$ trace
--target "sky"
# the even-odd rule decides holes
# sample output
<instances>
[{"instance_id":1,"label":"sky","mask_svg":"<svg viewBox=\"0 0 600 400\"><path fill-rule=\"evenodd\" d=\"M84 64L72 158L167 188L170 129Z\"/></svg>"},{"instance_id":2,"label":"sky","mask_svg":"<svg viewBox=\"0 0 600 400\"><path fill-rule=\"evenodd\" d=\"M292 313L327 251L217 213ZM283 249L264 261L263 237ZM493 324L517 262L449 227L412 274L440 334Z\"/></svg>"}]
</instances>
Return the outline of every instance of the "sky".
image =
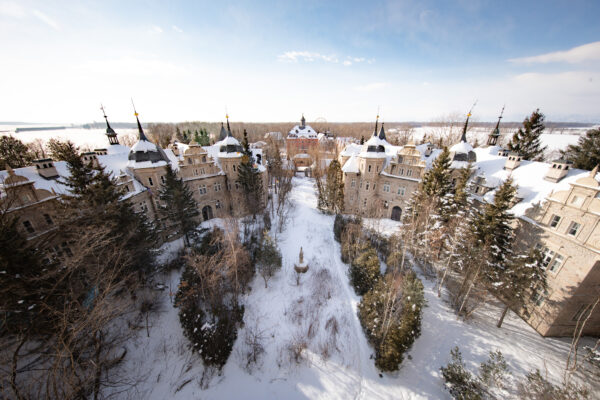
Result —
<instances>
[{"instance_id":1,"label":"sky","mask_svg":"<svg viewBox=\"0 0 600 400\"><path fill-rule=\"evenodd\" d=\"M494 121L505 104L505 120L521 121L537 107L552 121L600 122L600 1L514 1L510 0L396 1L212 1L10 1L0 0L0 121L72 123L102 121L101 103L112 121L133 121L132 98L143 122L222 121L227 111L232 121L262 122L296 121L304 113L308 121L373 121L378 111L384 121L433 121L467 113L474 103L473 118L480 121Z\"/></svg>"}]
</instances>

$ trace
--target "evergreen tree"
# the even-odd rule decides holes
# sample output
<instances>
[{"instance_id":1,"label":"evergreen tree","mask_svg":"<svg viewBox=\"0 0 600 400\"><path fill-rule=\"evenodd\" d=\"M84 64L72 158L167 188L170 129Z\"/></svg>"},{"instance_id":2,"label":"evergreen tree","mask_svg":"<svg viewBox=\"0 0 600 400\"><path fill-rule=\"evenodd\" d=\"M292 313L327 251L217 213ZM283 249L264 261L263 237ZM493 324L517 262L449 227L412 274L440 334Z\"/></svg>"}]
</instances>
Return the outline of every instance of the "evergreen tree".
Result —
<instances>
[{"instance_id":1,"label":"evergreen tree","mask_svg":"<svg viewBox=\"0 0 600 400\"><path fill-rule=\"evenodd\" d=\"M361 136L360 143L362 146L364 144L365 140L364 136Z\"/></svg>"},{"instance_id":2,"label":"evergreen tree","mask_svg":"<svg viewBox=\"0 0 600 400\"><path fill-rule=\"evenodd\" d=\"M199 214L197 204L190 189L184 181L176 175L170 166L166 166L165 182L159 190L159 197L163 204L160 209L161 215L177 226L177 233L184 235L186 244L189 245L189 233L195 230L197 223L196 218Z\"/></svg>"},{"instance_id":3,"label":"evergreen tree","mask_svg":"<svg viewBox=\"0 0 600 400\"><path fill-rule=\"evenodd\" d=\"M199 144L202 146L209 146L210 144L210 138L207 130L205 129L207 128L201 128L200 133L200 135L199 140L200 138Z\"/></svg>"},{"instance_id":4,"label":"evergreen tree","mask_svg":"<svg viewBox=\"0 0 600 400\"><path fill-rule=\"evenodd\" d=\"M8 164L13 168L20 168L29 165L33 159L33 154L29 151L28 147L19 140L14 138L11 136L0 136L0 170L4 170Z\"/></svg>"},{"instance_id":5,"label":"evergreen tree","mask_svg":"<svg viewBox=\"0 0 600 400\"><path fill-rule=\"evenodd\" d=\"M252 214L254 218L264 210L264 196L262 178L257 166L254 165L254 160L249 146L246 129L244 130L243 151L242 161L238 169L238 178L237 182L241 185L244 191L245 202L248 212Z\"/></svg>"},{"instance_id":6,"label":"evergreen tree","mask_svg":"<svg viewBox=\"0 0 600 400\"><path fill-rule=\"evenodd\" d=\"M431 169L427 171L422 181L422 193L428 196L434 196L439 199L443 198L446 194L450 193L452 189L452 184L450 166L451 164L450 153L448 149L445 145L443 150L435 160Z\"/></svg>"},{"instance_id":7,"label":"evergreen tree","mask_svg":"<svg viewBox=\"0 0 600 400\"><path fill-rule=\"evenodd\" d=\"M511 140L508 145L508 149L517 153L525 160L538 161L543 161L543 154L547 147L542 147L540 137L545 128L544 122L545 116L537 109L529 117L524 120L522 128L515 132Z\"/></svg>"},{"instance_id":8,"label":"evergreen tree","mask_svg":"<svg viewBox=\"0 0 600 400\"><path fill-rule=\"evenodd\" d=\"M56 161L72 161L73 157L78 157L78 149L70 140L64 141L60 141L62 140L52 138L48 142L47 146L49 154L52 159Z\"/></svg>"},{"instance_id":9,"label":"evergreen tree","mask_svg":"<svg viewBox=\"0 0 600 400\"><path fill-rule=\"evenodd\" d=\"M368 246L351 264L350 271L350 281L358 295L362 295L372 289L381 276L380 269L380 262L376 251L372 246Z\"/></svg>"},{"instance_id":10,"label":"evergreen tree","mask_svg":"<svg viewBox=\"0 0 600 400\"><path fill-rule=\"evenodd\" d=\"M600 128L596 128L587 131L585 136L579 137L577 145L569 145L565 151L560 151L563 157L573 162L573 167L587 170L591 170L595 167L600 164Z\"/></svg>"},{"instance_id":11,"label":"evergreen tree","mask_svg":"<svg viewBox=\"0 0 600 400\"><path fill-rule=\"evenodd\" d=\"M282 266L282 257L276 244L268 233L265 231L258 254L257 261L257 268L260 275L262 276L265 283L265 287L267 289L268 281Z\"/></svg>"},{"instance_id":12,"label":"evergreen tree","mask_svg":"<svg viewBox=\"0 0 600 400\"><path fill-rule=\"evenodd\" d=\"M334 213L341 213L344 208L344 190L343 175L339 161L335 159L331 161L331 162L328 168L327 177L325 185L325 200L328 210Z\"/></svg>"}]
</instances>

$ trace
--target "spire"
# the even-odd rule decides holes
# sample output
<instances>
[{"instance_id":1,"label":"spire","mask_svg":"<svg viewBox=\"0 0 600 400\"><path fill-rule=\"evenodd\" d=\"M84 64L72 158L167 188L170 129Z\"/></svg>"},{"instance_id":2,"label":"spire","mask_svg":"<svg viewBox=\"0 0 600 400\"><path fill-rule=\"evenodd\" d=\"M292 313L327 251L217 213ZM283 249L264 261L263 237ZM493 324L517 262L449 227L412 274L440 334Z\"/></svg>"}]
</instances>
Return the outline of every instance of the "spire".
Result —
<instances>
[{"instance_id":1,"label":"spire","mask_svg":"<svg viewBox=\"0 0 600 400\"><path fill-rule=\"evenodd\" d=\"M472 109L468 112L466 120L464 125L463 130L461 137L461 142L467 142L466 135L467 130L468 126L468 122L471 115L472 111L475 106L477 102L476 100L475 102L471 108Z\"/></svg>"},{"instance_id":2,"label":"spire","mask_svg":"<svg viewBox=\"0 0 600 400\"><path fill-rule=\"evenodd\" d=\"M500 121L503 117L503 112L505 108L505 106L503 106L500 116L499 115L498 120L494 130L493 133L496 134L496 133L499 134L499 127Z\"/></svg>"},{"instance_id":3,"label":"spire","mask_svg":"<svg viewBox=\"0 0 600 400\"><path fill-rule=\"evenodd\" d=\"M116 133L110 125L108 121L107 116L105 112L105 110L102 104L101 105L101 110L103 111L103 115L105 119L107 127L106 129L106 133L107 135L111 134L116 134Z\"/></svg>"},{"instance_id":4,"label":"spire","mask_svg":"<svg viewBox=\"0 0 600 400\"><path fill-rule=\"evenodd\" d=\"M384 140L386 139L384 128L384 124L382 121L381 128L379 134L379 139Z\"/></svg>"},{"instance_id":5,"label":"spire","mask_svg":"<svg viewBox=\"0 0 600 400\"><path fill-rule=\"evenodd\" d=\"M306 121L303 113L302 112L301 123L301 129L304 129L306 125Z\"/></svg>"},{"instance_id":6,"label":"spire","mask_svg":"<svg viewBox=\"0 0 600 400\"><path fill-rule=\"evenodd\" d=\"M379 112L376 117L376 120L374 132L373 136L377 136L378 133L377 132L378 126Z\"/></svg>"},{"instance_id":7,"label":"spire","mask_svg":"<svg viewBox=\"0 0 600 400\"><path fill-rule=\"evenodd\" d=\"M134 110L134 114L136 118L138 127L139 135L139 140L142 141L149 141L145 135L141 124L139 120L139 115L136 110L132 99L132 103Z\"/></svg>"},{"instance_id":8,"label":"spire","mask_svg":"<svg viewBox=\"0 0 600 400\"><path fill-rule=\"evenodd\" d=\"M229 117L227 112L226 116L227 130L227 136L232 136L232 134L229 122Z\"/></svg>"},{"instance_id":9,"label":"spire","mask_svg":"<svg viewBox=\"0 0 600 400\"><path fill-rule=\"evenodd\" d=\"M219 141L223 140L224 139L228 136L227 133L227 131L225 130L223 122L222 121L219 137Z\"/></svg>"}]
</instances>

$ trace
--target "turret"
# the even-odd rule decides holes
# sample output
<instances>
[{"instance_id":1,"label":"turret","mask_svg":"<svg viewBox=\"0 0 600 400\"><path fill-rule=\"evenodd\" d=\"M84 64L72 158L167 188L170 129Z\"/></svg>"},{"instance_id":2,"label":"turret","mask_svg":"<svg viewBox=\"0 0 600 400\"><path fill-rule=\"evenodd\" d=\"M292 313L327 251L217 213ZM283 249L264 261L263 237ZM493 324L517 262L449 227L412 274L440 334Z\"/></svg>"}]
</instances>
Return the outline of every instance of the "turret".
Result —
<instances>
[{"instance_id":1,"label":"turret","mask_svg":"<svg viewBox=\"0 0 600 400\"><path fill-rule=\"evenodd\" d=\"M500 122L503 117L504 106L499 117L496 125L494 129L490 134L488 137L487 143L489 146L493 146L497 145L498 140L500 136L499 126Z\"/></svg>"},{"instance_id":2,"label":"turret","mask_svg":"<svg viewBox=\"0 0 600 400\"><path fill-rule=\"evenodd\" d=\"M110 125L107 118L104 107L101 104L101 109L103 112L107 127L106 128L106 134L108 138L110 145L117 145L119 144L116 132L113 129Z\"/></svg>"}]
</instances>

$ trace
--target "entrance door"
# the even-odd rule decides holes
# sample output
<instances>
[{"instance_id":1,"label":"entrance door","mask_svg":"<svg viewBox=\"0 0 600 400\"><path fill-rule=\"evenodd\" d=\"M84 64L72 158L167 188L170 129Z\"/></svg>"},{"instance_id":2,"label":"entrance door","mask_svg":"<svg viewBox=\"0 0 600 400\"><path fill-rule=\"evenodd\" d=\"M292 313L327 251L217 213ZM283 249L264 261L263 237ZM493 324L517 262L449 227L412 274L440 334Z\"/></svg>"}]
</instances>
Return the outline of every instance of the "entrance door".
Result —
<instances>
[{"instance_id":1,"label":"entrance door","mask_svg":"<svg viewBox=\"0 0 600 400\"><path fill-rule=\"evenodd\" d=\"M392 210L391 219L395 221L400 221L401 216L402 212L401 208L397 206L394 206Z\"/></svg>"},{"instance_id":2,"label":"entrance door","mask_svg":"<svg viewBox=\"0 0 600 400\"><path fill-rule=\"evenodd\" d=\"M202 210L202 214L204 221L205 221L209 220L213 218L213 214L211 206L204 206Z\"/></svg>"}]
</instances>

